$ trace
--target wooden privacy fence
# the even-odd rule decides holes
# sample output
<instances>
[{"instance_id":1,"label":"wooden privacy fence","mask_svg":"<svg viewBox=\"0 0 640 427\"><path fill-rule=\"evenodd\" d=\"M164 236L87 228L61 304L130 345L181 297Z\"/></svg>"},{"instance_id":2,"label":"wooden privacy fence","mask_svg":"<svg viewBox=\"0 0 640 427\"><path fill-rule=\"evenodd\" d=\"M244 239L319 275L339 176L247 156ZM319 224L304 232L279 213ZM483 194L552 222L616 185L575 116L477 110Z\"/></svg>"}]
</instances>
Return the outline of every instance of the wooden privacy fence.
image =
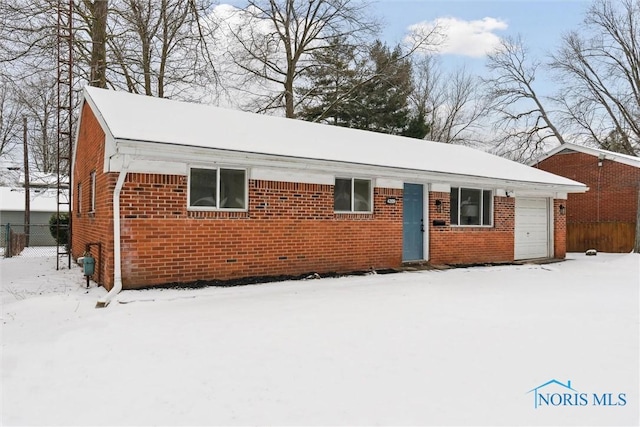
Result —
<instances>
[{"instance_id":1,"label":"wooden privacy fence","mask_svg":"<svg viewBox=\"0 0 640 427\"><path fill-rule=\"evenodd\" d=\"M26 245L26 237L25 233L14 232L9 224L2 227L3 231L2 236L2 255L6 258L18 255L23 251Z\"/></svg>"},{"instance_id":2,"label":"wooden privacy fence","mask_svg":"<svg viewBox=\"0 0 640 427\"><path fill-rule=\"evenodd\" d=\"M600 252L623 253L630 252L634 249L636 223L610 222L603 223L567 223L567 252L583 252L589 249L595 249Z\"/></svg>"}]
</instances>

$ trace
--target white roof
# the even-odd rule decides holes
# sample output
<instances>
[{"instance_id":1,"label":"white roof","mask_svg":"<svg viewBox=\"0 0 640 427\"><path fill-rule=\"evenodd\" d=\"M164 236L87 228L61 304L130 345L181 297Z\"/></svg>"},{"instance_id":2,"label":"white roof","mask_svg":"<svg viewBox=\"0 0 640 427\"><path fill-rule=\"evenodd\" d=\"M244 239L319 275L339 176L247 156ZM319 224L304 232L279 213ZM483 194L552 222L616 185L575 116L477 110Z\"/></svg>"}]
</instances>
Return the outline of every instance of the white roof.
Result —
<instances>
[{"instance_id":1,"label":"white roof","mask_svg":"<svg viewBox=\"0 0 640 427\"><path fill-rule=\"evenodd\" d=\"M86 87L85 98L102 124L106 133L116 141L139 141L186 146L200 147L303 159L321 160L393 168L403 170L453 174L473 178L478 177L527 183L561 186L563 191L585 192L586 187L581 183L468 147L434 142L303 121L244 112L96 88Z\"/></svg>"},{"instance_id":2,"label":"white roof","mask_svg":"<svg viewBox=\"0 0 640 427\"><path fill-rule=\"evenodd\" d=\"M596 148L583 146L570 143L565 143L549 151L539 158L529 163L533 165L537 164L546 159L556 154L566 150L588 154L597 157L603 156L601 157L604 159L610 160L640 168L640 157L633 156Z\"/></svg>"},{"instance_id":3,"label":"white roof","mask_svg":"<svg viewBox=\"0 0 640 427\"><path fill-rule=\"evenodd\" d=\"M30 189L30 210L33 212L57 212L56 190ZM0 210L5 211L18 211L20 212L25 210L25 188L20 188L0 187Z\"/></svg>"}]
</instances>

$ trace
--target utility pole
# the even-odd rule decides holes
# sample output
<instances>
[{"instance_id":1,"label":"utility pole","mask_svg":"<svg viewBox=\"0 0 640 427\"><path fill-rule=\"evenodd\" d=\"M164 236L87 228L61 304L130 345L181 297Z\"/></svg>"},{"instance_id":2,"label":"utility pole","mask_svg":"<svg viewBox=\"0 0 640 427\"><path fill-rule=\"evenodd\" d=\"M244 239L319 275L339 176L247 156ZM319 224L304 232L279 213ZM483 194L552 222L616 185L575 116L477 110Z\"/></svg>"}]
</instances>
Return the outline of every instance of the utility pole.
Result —
<instances>
[{"instance_id":1,"label":"utility pole","mask_svg":"<svg viewBox=\"0 0 640 427\"><path fill-rule=\"evenodd\" d=\"M24 176L25 200L24 223L25 242L25 246L29 248L30 234L30 183L29 160L28 148L27 133L27 117L23 115L23 141L24 163Z\"/></svg>"}]
</instances>

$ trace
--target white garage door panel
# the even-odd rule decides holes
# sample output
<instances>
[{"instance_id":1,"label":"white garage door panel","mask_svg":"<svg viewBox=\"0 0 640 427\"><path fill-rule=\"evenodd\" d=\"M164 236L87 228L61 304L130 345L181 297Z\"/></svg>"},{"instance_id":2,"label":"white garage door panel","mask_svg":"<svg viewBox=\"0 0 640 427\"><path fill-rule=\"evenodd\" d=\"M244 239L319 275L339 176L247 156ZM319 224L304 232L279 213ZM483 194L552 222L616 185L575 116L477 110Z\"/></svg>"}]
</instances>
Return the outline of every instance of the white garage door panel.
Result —
<instances>
[{"instance_id":1,"label":"white garage door panel","mask_svg":"<svg viewBox=\"0 0 640 427\"><path fill-rule=\"evenodd\" d=\"M515 259L522 259L541 258L549 256L549 223L548 204L547 199L541 198L516 198L515 203Z\"/></svg>"}]
</instances>

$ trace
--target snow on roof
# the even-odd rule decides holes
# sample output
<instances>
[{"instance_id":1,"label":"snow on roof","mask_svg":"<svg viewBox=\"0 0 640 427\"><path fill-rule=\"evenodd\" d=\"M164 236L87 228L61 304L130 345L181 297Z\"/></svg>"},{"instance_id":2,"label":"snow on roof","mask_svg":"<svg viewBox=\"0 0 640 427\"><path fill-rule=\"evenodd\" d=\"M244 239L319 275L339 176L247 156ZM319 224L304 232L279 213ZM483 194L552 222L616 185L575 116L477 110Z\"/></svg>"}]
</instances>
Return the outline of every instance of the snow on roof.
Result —
<instances>
[{"instance_id":1,"label":"snow on roof","mask_svg":"<svg viewBox=\"0 0 640 427\"><path fill-rule=\"evenodd\" d=\"M31 189L30 194L30 210L33 212L57 212L56 190ZM5 211L24 211L25 207L25 188L0 187L0 210Z\"/></svg>"},{"instance_id":2,"label":"snow on roof","mask_svg":"<svg viewBox=\"0 0 640 427\"><path fill-rule=\"evenodd\" d=\"M568 150L587 154L598 157L602 155L604 159L610 160L640 168L640 157L628 155L607 150L596 148L583 146L571 143L565 143L547 152L539 158L531 162L530 165L535 165L548 158L558 153Z\"/></svg>"},{"instance_id":3,"label":"snow on roof","mask_svg":"<svg viewBox=\"0 0 640 427\"><path fill-rule=\"evenodd\" d=\"M284 118L225 109L199 104L176 101L90 87L85 87L85 98L116 142L126 140L211 148L303 159L323 160L410 170L533 183L571 187L575 191L583 191L587 188L580 183L487 153L464 146L434 142Z\"/></svg>"}]
</instances>

